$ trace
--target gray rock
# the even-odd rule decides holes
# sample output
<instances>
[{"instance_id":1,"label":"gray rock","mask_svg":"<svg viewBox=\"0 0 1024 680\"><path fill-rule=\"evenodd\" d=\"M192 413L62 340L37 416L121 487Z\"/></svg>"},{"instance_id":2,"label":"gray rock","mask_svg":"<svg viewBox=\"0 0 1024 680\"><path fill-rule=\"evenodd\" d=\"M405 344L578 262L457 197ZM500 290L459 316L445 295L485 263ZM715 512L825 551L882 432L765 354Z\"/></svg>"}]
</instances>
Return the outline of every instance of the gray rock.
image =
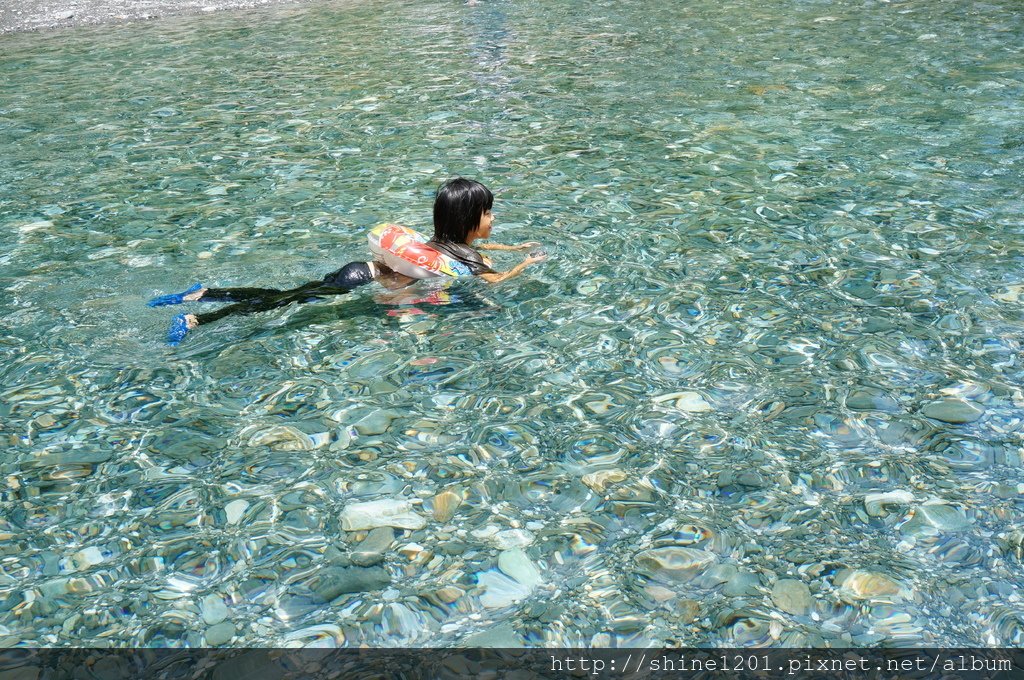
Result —
<instances>
[{"instance_id":1,"label":"gray rock","mask_svg":"<svg viewBox=\"0 0 1024 680\"><path fill-rule=\"evenodd\" d=\"M836 582L839 586L838 593L843 601L869 600L879 598L902 598L901 585L883 573L864 570L840 570L836 576Z\"/></svg>"},{"instance_id":2,"label":"gray rock","mask_svg":"<svg viewBox=\"0 0 1024 680\"><path fill-rule=\"evenodd\" d=\"M382 567L375 567L366 568L358 567L330 567L320 571L309 585L310 590L317 596L326 602L333 600L341 595L378 590L391 583L391 577Z\"/></svg>"},{"instance_id":3,"label":"gray rock","mask_svg":"<svg viewBox=\"0 0 1024 680\"><path fill-rule=\"evenodd\" d=\"M717 557L713 553L698 549L682 547L671 546L643 551L636 556L636 563L640 571L658 580L679 581L688 581L706 570L715 563Z\"/></svg>"},{"instance_id":4,"label":"gray rock","mask_svg":"<svg viewBox=\"0 0 1024 680\"><path fill-rule=\"evenodd\" d=\"M676 613L681 623L687 624L693 622L698 618L700 611L700 607L698 602L692 599L683 599L678 602L678 608Z\"/></svg>"},{"instance_id":5,"label":"gray rock","mask_svg":"<svg viewBox=\"0 0 1024 680\"><path fill-rule=\"evenodd\" d=\"M366 567L375 565L383 561L385 552L393 545L395 538L395 531L389 527L379 527L371 531L363 541L356 545L351 555L352 562L357 565Z\"/></svg>"},{"instance_id":6,"label":"gray rock","mask_svg":"<svg viewBox=\"0 0 1024 680\"><path fill-rule=\"evenodd\" d=\"M219 646L230 642L236 633L234 625L230 622L225 621L209 627L205 632L205 644L209 646Z\"/></svg>"},{"instance_id":7,"label":"gray rock","mask_svg":"<svg viewBox=\"0 0 1024 680\"><path fill-rule=\"evenodd\" d=\"M743 486L757 489L764 487L766 483L764 478L760 473L755 470L748 470L742 472L736 476L736 482Z\"/></svg>"},{"instance_id":8,"label":"gray rock","mask_svg":"<svg viewBox=\"0 0 1024 680\"><path fill-rule=\"evenodd\" d=\"M510 624L501 624L468 636L458 643L460 647L483 648L516 648L524 646L524 640Z\"/></svg>"},{"instance_id":9,"label":"gray rock","mask_svg":"<svg viewBox=\"0 0 1024 680\"><path fill-rule=\"evenodd\" d=\"M413 506L410 501L396 498L387 498L373 501L353 503L348 504L343 510L340 516L342 530L352 531L372 529L384 526L415 530L423 528L426 524L426 519L412 510Z\"/></svg>"},{"instance_id":10,"label":"gray rock","mask_svg":"<svg viewBox=\"0 0 1024 680\"><path fill-rule=\"evenodd\" d=\"M878 390L859 389L851 392L846 400L846 407L853 410L877 410L889 412L894 412L899 410L899 404L894 398Z\"/></svg>"},{"instance_id":11,"label":"gray rock","mask_svg":"<svg viewBox=\"0 0 1024 680\"><path fill-rule=\"evenodd\" d=\"M458 541L449 541L440 545L439 548L442 553L448 556L455 556L462 555L466 551L468 546L464 542Z\"/></svg>"},{"instance_id":12,"label":"gray rock","mask_svg":"<svg viewBox=\"0 0 1024 680\"><path fill-rule=\"evenodd\" d=\"M925 504L916 508L912 518L899 529L904 533L914 535L920 535L947 532L957 532L968 528L971 524L965 513L955 506L943 504Z\"/></svg>"},{"instance_id":13,"label":"gray rock","mask_svg":"<svg viewBox=\"0 0 1024 680\"><path fill-rule=\"evenodd\" d=\"M201 614L204 622L211 626L219 623L223 621L227 618L229 611L222 597L216 594L211 594L202 599L200 607Z\"/></svg>"},{"instance_id":14,"label":"gray rock","mask_svg":"<svg viewBox=\"0 0 1024 680\"><path fill-rule=\"evenodd\" d=\"M722 593L729 597L739 597L755 595L760 584L760 580L758 576L752 572L738 571L734 577L728 581L722 589Z\"/></svg>"},{"instance_id":15,"label":"gray rock","mask_svg":"<svg viewBox=\"0 0 1024 680\"><path fill-rule=\"evenodd\" d=\"M775 583L772 590L771 597L776 607L790 614L799 616L808 614L814 602L807 584L794 579L781 579Z\"/></svg>"},{"instance_id":16,"label":"gray rock","mask_svg":"<svg viewBox=\"0 0 1024 680\"><path fill-rule=\"evenodd\" d=\"M914 497L911 492L904 490L893 490L893 491L869 494L865 496L864 503L865 508L868 515L874 517L879 517L887 515L887 506L894 506L905 505L913 502Z\"/></svg>"},{"instance_id":17,"label":"gray rock","mask_svg":"<svg viewBox=\"0 0 1024 680\"><path fill-rule=\"evenodd\" d=\"M525 586L532 588L540 584L543 580L539 571L523 550L517 548L500 552L498 559L498 567L502 572Z\"/></svg>"},{"instance_id":18,"label":"gray rock","mask_svg":"<svg viewBox=\"0 0 1024 680\"><path fill-rule=\"evenodd\" d=\"M342 549L337 546L333 545L326 548L324 554L325 558L331 565L343 567L351 566L353 562L350 556L342 551Z\"/></svg>"},{"instance_id":19,"label":"gray rock","mask_svg":"<svg viewBox=\"0 0 1024 680\"><path fill-rule=\"evenodd\" d=\"M979 404L959 399L949 398L926 404L921 410L922 414L930 418L953 424L960 424L973 422L981 418L985 412L984 407Z\"/></svg>"},{"instance_id":20,"label":"gray rock","mask_svg":"<svg viewBox=\"0 0 1024 680\"><path fill-rule=\"evenodd\" d=\"M362 436L382 434L387 431L391 424L400 414L395 411L381 409L373 412L358 420L353 426Z\"/></svg>"}]
</instances>

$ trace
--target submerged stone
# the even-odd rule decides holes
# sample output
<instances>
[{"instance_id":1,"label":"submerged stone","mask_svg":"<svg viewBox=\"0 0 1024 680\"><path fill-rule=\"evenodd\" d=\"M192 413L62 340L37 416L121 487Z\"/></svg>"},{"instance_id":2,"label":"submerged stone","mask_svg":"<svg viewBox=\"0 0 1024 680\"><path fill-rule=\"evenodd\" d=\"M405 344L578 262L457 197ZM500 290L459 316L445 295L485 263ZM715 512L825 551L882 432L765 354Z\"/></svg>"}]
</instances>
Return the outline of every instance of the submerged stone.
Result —
<instances>
[{"instance_id":1,"label":"submerged stone","mask_svg":"<svg viewBox=\"0 0 1024 680\"><path fill-rule=\"evenodd\" d=\"M358 566L371 566L383 561L385 552L391 547L395 540L395 531L390 527L379 527L370 531L366 538L355 546L351 554L351 561Z\"/></svg>"},{"instance_id":2,"label":"submerged stone","mask_svg":"<svg viewBox=\"0 0 1024 680\"><path fill-rule=\"evenodd\" d=\"M931 533L956 532L966 529L971 526L971 522L963 511L955 506L944 504L924 504L915 509L913 517L899 528L904 534L919 535Z\"/></svg>"},{"instance_id":3,"label":"submerged stone","mask_svg":"<svg viewBox=\"0 0 1024 680\"><path fill-rule=\"evenodd\" d=\"M500 550L506 550L514 548L521 548L531 545L535 539L535 535L530 531L523 529L510 529L500 531L490 537L490 541Z\"/></svg>"},{"instance_id":4,"label":"submerged stone","mask_svg":"<svg viewBox=\"0 0 1024 680\"><path fill-rule=\"evenodd\" d=\"M780 579L773 587L771 595L772 600L776 607L790 614L800 616L808 614L813 604L813 599L807 585L801 581L793 579Z\"/></svg>"},{"instance_id":5,"label":"submerged stone","mask_svg":"<svg viewBox=\"0 0 1024 680\"><path fill-rule=\"evenodd\" d=\"M911 492L903 490L895 490L889 492L868 494L864 500L864 505L868 515L875 517L883 516L887 514L886 507L892 505L906 505L914 501L914 497Z\"/></svg>"},{"instance_id":6,"label":"submerged stone","mask_svg":"<svg viewBox=\"0 0 1024 680\"><path fill-rule=\"evenodd\" d=\"M432 514L435 520L442 523L450 520L454 515L456 511L463 501L462 495L451 490L445 490L434 497Z\"/></svg>"},{"instance_id":7,"label":"submerged stone","mask_svg":"<svg viewBox=\"0 0 1024 680\"><path fill-rule=\"evenodd\" d=\"M661 578L673 581L685 581L690 580L713 564L717 558L713 553L700 549L672 546L643 551L636 556L636 562L641 572L655 578Z\"/></svg>"},{"instance_id":8,"label":"submerged stone","mask_svg":"<svg viewBox=\"0 0 1024 680\"><path fill-rule=\"evenodd\" d=\"M203 598L201 602L200 609L203 620L209 625L217 624L223 621L227 618L229 611L223 599L220 595L212 594Z\"/></svg>"},{"instance_id":9,"label":"submerged stone","mask_svg":"<svg viewBox=\"0 0 1024 680\"><path fill-rule=\"evenodd\" d=\"M342 530L351 531L370 529L386 526L405 529L420 529L426 526L426 519L412 510L412 505L408 500L394 499L381 499L381 500L350 504L345 507L340 516Z\"/></svg>"},{"instance_id":10,"label":"submerged stone","mask_svg":"<svg viewBox=\"0 0 1024 680\"><path fill-rule=\"evenodd\" d=\"M900 585L893 580L882 574L865 570L851 570L842 575L839 591L840 596L845 599L860 600L868 600L878 598L887 598L898 597L900 593Z\"/></svg>"},{"instance_id":11,"label":"submerged stone","mask_svg":"<svg viewBox=\"0 0 1024 680\"><path fill-rule=\"evenodd\" d=\"M501 624L470 635L461 641L461 645L465 647L482 648L500 648L504 649L522 647L524 643L523 639L510 624Z\"/></svg>"},{"instance_id":12,"label":"submerged stone","mask_svg":"<svg viewBox=\"0 0 1024 680\"><path fill-rule=\"evenodd\" d=\"M477 579L478 584L484 588L484 592L480 596L481 606L490 609L502 608L526 598L533 592L534 587L525 585L514 579L496 570L489 570L478 574Z\"/></svg>"},{"instance_id":13,"label":"submerged stone","mask_svg":"<svg viewBox=\"0 0 1024 680\"><path fill-rule=\"evenodd\" d=\"M230 622L221 622L207 628L205 634L205 644L208 646L219 646L230 642L236 632L234 624Z\"/></svg>"},{"instance_id":14,"label":"submerged stone","mask_svg":"<svg viewBox=\"0 0 1024 680\"><path fill-rule=\"evenodd\" d=\"M961 424L973 422L981 418L985 412L985 408L980 404L952 398L948 398L926 404L921 410L922 414L930 418L953 424Z\"/></svg>"},{"instance_id":15,"label":"submerged stone","mask_svg":"<svg viewBox=\"0 0 1024 680\"><path fill-rule=\"evenodd\" d=\"M354 429L360 434L365 436L382 434L388 430L392 422L401 415L394 411L381 409L373 412L365 416L353 425Z\"/></svg>"},{"instance_id":16,"label":"submerged stone","mask_svg":"<svg viewBox=\"0 0 1024 680\"><path fill-rule=\"evenodd\" d=\"M616 469L610 470L602 470L583 475L582 479L583 483L597 493L603 493L607 485L620 482L626 480L627 476L623 471Z\"/></svg>"},{"instance_id":17,"label":"submerged stone","mask_svg":"<svg viewBox=\"0 0 1024 680\"><path fill-rule=\"evenodd\" d=\"M321 599L326 602L333 600L341 595L378 590L391 583L391 576L381 567L360 568L362 567L331 567L321 570L314 578L309 586L311 591Z\"/></svg>"},{"instance_id":18,"label":"submerged stone","mask_svg":"<svg viewBox=\"0 0 1024 680\"><path fill-rule=\"evenodd\" d=\"M670 402L677 409L682 411L694 413L707 412L713 410L711 405L707 402L701 394L691 391L686 391L659 396L654 399L654 403L658 404Z\"/></svg>"},{"instance_id":19,"label":"submerged stone","mask_svg":"<svg viewBox=\"0 0 1024 680\"><path fill-rule=\"evenodd\" d=\"M500 553L498 559L498 567L505 574L525 586L532 588L540 584L542 580L540 572L522 549L510 549Z\"/></svg>"},{"instance_id":20,"label":"submerged stone","mask_svg":"<svg viewBox=\"0 0 1024 680\"><path fill-rule=\"evenodd\" d=\"M899 410L899 404L894 398L878 390L869 390L864 389L852 391L846 400L846 407L853 410L879 410L887 412L894 412Z\"/></svg>"}]
</instances>

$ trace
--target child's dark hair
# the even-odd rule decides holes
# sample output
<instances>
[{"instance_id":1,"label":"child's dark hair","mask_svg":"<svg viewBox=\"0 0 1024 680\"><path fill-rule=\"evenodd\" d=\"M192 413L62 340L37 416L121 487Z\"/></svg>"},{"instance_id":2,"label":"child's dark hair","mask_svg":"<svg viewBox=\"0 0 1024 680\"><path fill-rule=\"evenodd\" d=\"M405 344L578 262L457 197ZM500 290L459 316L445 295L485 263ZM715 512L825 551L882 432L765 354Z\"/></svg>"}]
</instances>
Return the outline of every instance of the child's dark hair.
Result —
<instances>
[{"instance_id":1,"label":"child's dark hair","mask_svg":"<svg viewBox=\"0 0 1024 680\"><path fill-rule=\"evenodd\" d=\"M433 209L434 239L438 241L449 241L457 243L465 243L468 234L478 226L482 215L493 207L493 195L489 189L481 183L468 179L457 177L442 184L437 190Z\"/></svg>"}]
</instances>

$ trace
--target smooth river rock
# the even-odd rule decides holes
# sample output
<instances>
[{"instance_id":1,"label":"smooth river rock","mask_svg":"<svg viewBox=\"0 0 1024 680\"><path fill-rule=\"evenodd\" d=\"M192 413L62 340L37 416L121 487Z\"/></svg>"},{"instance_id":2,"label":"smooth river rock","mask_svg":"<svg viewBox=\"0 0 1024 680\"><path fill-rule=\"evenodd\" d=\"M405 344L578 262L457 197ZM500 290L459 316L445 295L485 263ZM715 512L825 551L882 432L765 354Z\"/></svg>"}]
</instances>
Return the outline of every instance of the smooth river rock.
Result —
<instances>
[{"instance_id":1,"label":"smooth river rock","mask_svg":"<svg viewBox=\"0 0 1024 680\"><path fill-rule=\"evenodd\" d=\"M771 595L772 600L776 607L787 613L800 616L808 614L813 604L813 599L807 585L801 581L793 579L780 579L773 587Z\"/></svg>"},{"instance_id":2,"label":"smooth river rock","mask_svg":"<svg viewBox=\"0 0 1024 680\"><path fill-rule=\"evenodd\" d=\"M949 398L926 404L921 410L922 414L930 418L953 424L961 424L973 422L981 418L985 414L985 409L982 405L960 399Z\"/></svg>"},{"instance_id":3,"label":"smooth river rock","mask_svg":"<svg viewBox=\"0 0 1024 680\"><path fill-rule=\"evenodd\" d=\"M498 568L505 574L525 586L532 588L540 584L542 580L540 572L523 550L517 548L503 551L498 556Z\"/></svg>"},{"instance_id":4,"label":"smooth river rock","mask_svg":"<svg viewBox=\"0 0 1024 680\"><path fill-rule=\"evenodd\" d=\"M426 518L414 512L410 501L398 499L383 499L379 500L359 503L351 503L345 507L340 516L342 530L351 531L373 529L380 527L391 527L416 530L426 526Z\"/></svg>"},{"instance_id":5,"label":"smooth river rock","mask_svg":"<svg viewBox=\"0 0 1024 680\"><path fill-rule=\"evenodd\" d=\"M890 598L898 597L900 593L900 585L890 578L882 574L865 570L852 570L840 575L836 580L841 580L839 594L847 600L868 600L878 598Z\"/></svg>"},{"instance_id":6,"label":"smooth river rock","mask_svg":"<svg viewBox=\"0 0 1024 680\"><path fill-rule=\"evenodd\" d=\"M642 572L652 577L675 581L688 581L705 570L716 561L717 557L714 553L698 549L674 546L670 546L643 551L636 556L636 563Z\"/></svg>"},{"instance_id":7,"label":"smooth river rock","mask_svg":"<svg viewBox=\"0 0 1024 680\"><path fill-rule=\"evenodd\" d=\"M333 600L341 595L378 590L391 583L391 578L387 571L380 567L363 568L359 567L330 567L320 571L309 585L310 590L321 599L326 602Z\"/></svg>"},{"instance_id":8,"label":"smooth river rock","mask_svg":"<svg viewBox=\"0 0 1024 680\"><path fill-rule=\"evenodd\" d=\"M921 505L915 509L913 517L900 527L900 531L907 534L916 535L934 534L948 532L956 532L964 530L971 526L971 522L962 510L952 505L934 503Z\"/></svg>"},{"instance_id":9,"label":"smooth river rock","mask_svg":"<svg viewBox=\"0 0 1024 680\"><path fill-rule=\"evenodd\" d=\"M231 641L235 634L236 630L234 625L230 622L225 621L214 625L208 628L205 632L205 645L213 647L222 645Z\"/></svg>"},{"instance_id":10,"label":"smooth river rock","mask_svg":"<svg viewBox=\"0 0 1024 680\"><path fill-rule=\"evenodd\" d=\"M914 497L911 492L904 490L895 490L887 492L875 493L866 495L864 501L864 505L868 515L874 517L880 517L887 514L886 506L905 505L913 503Z\"/></svg>"},{"instance_id":11,"label":"smooth river rock","mask_svg":"<svg viewBox=\"0 0 1024 680\"><path fill-rule=\"evenodd\" d=\"M364 540L354 546L351 555L351 560L354 564L365 567L377 564L384 560L384 554L393 544L395 540L395 531L390 527L379 527L370 531Z\"/></svg>"}]
</instances>

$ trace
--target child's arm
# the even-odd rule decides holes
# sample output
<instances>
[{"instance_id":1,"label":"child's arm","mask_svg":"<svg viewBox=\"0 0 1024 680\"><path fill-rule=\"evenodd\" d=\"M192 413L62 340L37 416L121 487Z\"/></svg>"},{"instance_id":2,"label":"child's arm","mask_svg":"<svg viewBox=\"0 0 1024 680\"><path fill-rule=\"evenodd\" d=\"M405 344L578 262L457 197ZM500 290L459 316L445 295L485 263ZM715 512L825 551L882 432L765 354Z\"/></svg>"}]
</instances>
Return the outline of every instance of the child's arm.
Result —
<instances>
[{"instance_id":1,"label":"child's arm","mask_svg":"<svg viewBox=\"0 0 1024 680\"><path fill-rule=\"evenodd\" d=\"M526 257L523 261L516 265L510 270L506 272L497 272L480 274L479 277L490 283L495 283L509 279L518 275L530 265L544 260L546 256L542 254L540 255Z\"/></svg>"},{"instance_id":2,"label":"child's arm","mask_svg":"<svg viewBox=\"0 0 1024 680\"><path fill-rule=\"evenodd\" d=\"M523 250L540 247L541 243L530 241L515 245L493 244L488 244L484 243L474 244L475 248L483 250L500 250L504 251Z\"/></svg>"}]
</instances>

